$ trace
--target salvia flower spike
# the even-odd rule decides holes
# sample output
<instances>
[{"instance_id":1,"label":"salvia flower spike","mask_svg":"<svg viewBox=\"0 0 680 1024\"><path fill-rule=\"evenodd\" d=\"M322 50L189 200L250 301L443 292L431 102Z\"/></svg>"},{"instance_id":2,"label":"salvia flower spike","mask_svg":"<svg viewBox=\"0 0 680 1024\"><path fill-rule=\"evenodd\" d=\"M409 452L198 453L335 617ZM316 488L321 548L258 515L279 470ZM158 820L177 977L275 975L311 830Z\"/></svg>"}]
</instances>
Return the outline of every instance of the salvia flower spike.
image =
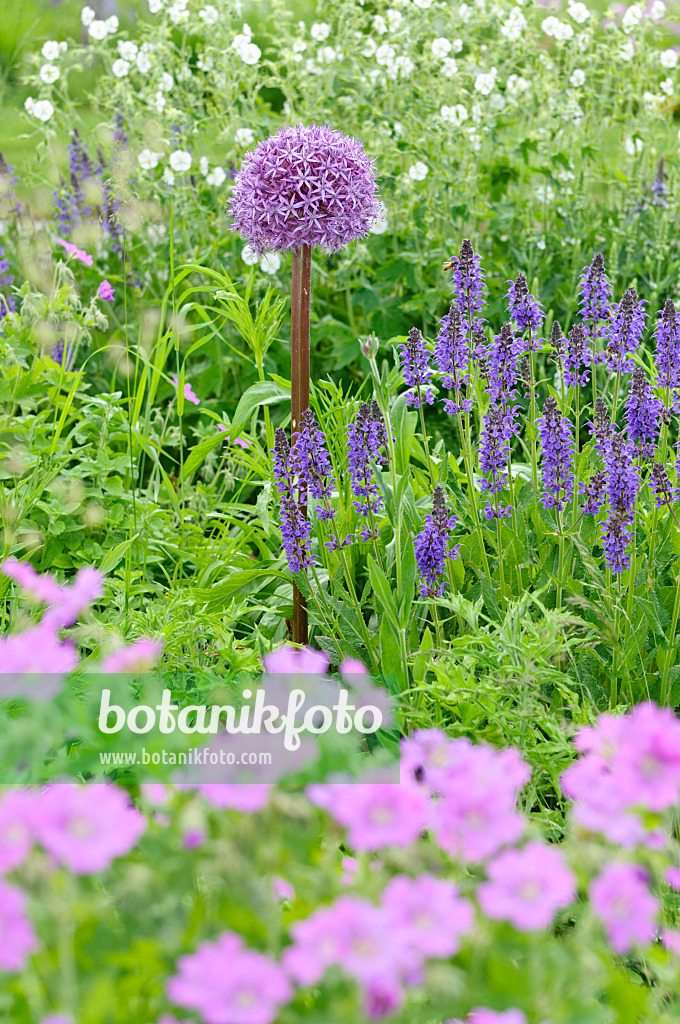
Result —
<instances>
[{"instance_id":1,"label":"salvia flower spike","mask_svg":"<svg viewBox=\"0 0 680 1024\"><path fill-rule=\"evenodd\" d=\"M433 513L426 516L425 525L415 539L414 543L417 567L421 577L421 597L440 597L445 592L446 582L442 579L446 571L446 558L456 560L459 556L459 545L449 548L450 533L458 518L450 512L446 505L444 492L441 485L436 485L433 492Z\"/></svg>"},{"instance_id":2,"label":"salvia flower spike","mask_svg":"<svg viewBox=\"0 0 680 1024\"><path fill-rule=\"evenodd\" d=\"M574 448L573 429L569 420L561 416L558 404L554 398L550 397L545 400L542 418L538 422L539 437L542 451L542 476L543 492L541 500L546 509L556 508L560 513L570 502L573 494L574 474L573 468Z\"/></svg>"}]
</instances>

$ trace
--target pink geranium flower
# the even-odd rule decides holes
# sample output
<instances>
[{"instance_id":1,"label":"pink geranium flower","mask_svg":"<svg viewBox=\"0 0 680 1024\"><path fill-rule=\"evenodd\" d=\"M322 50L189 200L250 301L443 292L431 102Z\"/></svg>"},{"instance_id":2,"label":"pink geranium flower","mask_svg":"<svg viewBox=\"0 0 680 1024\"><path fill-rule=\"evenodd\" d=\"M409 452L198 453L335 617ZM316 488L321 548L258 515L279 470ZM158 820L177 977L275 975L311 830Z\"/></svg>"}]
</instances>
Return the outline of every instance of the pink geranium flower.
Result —
<instances>
[{"instance_id":1,"label":"pink geranium flower","mask_svg":"<svg viewBox=\"0 0 680 1024\"><path fill-rule=\"evenodd\" d=\"M411 952L416 963L425 958L454 956L459 948L461 936L471 930L474 920L473 906L467 901L460 898L455 883L424 874L415 879L399 874L390 881L383 894L383 905L386 910L391 929L400 936L405 948Z\"/></svg>"},{"instance_id":2,"label":"pink geranium flower","mask_svg":"<svg viewBox=\"0 0 680 1024\"><path fill-rule=\"evenodd\" d=\"M287 675L307 674L314 675L325 675L329 665L329 657L323 652L313 650L309 648L298 648L285 644L264 656L263 662L265 673L272 675L282 674Z\"/></svg>"},{"instance_id":3,"label":"pink geranium flower","mask_svg":"<svg viewBox=\"0 0 680 1024\"><path fill-rule=\"evenodd\" d=\"M245 438L236 438L232 443L228 432L229 428L225 424L218 423L217 426L218 431L226 434L225 441L234 445L247 449L252 446L252 440Z\"/></svg>"},{"instance_id":4,"label":"pink geranium flower","mask_svg":"<svg viewBox=\"0 0 680 1024\"><path fill-rule=\"evenodd\" d=\"M647 945L652 941L656 928L656 918L660 909L657 899L649 892L645 871L634 864L611 862L590 885L590 899L592 908L597 917L604 923L609 941L618 954L627 954L636 944Z\"/></svg>"},{"instance_id":5,"label":"pink geranium flower","mask_svg":"<svg viewBox=\"0 0 680 1024\"><path fill-rule=\"evenodd\" d=\"M200 793L216 808L237 810L243 813L255 813L261 810L267 803L272 785L264 783L205 783L197 787Z\"/></svg>"},{"instance_id":6,"label":"pink geranium flower","mask_svg":"<svg viewBox=\"0 0 680 1024\"><path fill-rule=\"evenodd\" d=\"M538 841L532 841L520 850L512 850L501 853L487 868L488 881L479 886L477 894L482 909L489 918L508 921L516 928L523 931L548 928L557 911L569 905L575 897L576 889L574 876L567 867L560 850Z\"/></svg>"},{"instance_id":7,"label":"pink geranium flower","mask_svg":"<svg viewBox=\"0 0 680 1024\"><path fill-rule=\"evenodd\" d=\"M261 953L246 948L238 935L225 931L216 942L203 942L194 954L180 958L178 962L179 971L167 984L168 997L180 1006L197 1011L206 1024L271 1024L277 1018L280 1007L289 1001L293 993L289 982L280 966Z\"/></svg>"},{"instance_id":8,"label":"pink geranium flower","mask_svg":"<svg viewBox=\"0 0 680 1024\"><path fill-rule=\"evenodd\" d=\"M22 970L29 956L37 949L38 943L31 923L25 912L26 896L21 890L10 885L0 879L0 970L16 972Z\"/></svg>"},{"instance_id":9,"label":"pink geranium flower","mask_svg":"<svg viewBox=\"0 0 680 1024\"><path fill-rule=\"evenodd\" d=\"M374 851L387 846L406 846L416 841L427 824L429 808L428 796L424 789L408 782L399 784L379 783L335 783L310 786L307 791L310 800L328 811L337 822L348 829L348 844L358 850Z\"/></svg>"},{"instance_id":10,"label":"pink geranium flower","mask_svg":"<svg viewBox=\"0 0 680 1024\"><path fill-rule=\"evenodd\" d=\"M73 244L62 239L58 239L58 244L62 245L66 251L69 257L80 261L89 266L93 265L93 257Z\"/></svg>"},{"instance_id":11,"label":"pink geranium flower","mask_svg":"<svg viewBox=\"0 0 680 1024\"><path fill-rule=\"evenodd\" d=\"M76 874L87 874L105 870L116 857L124 855L133 848L147 825L144 816L132 806L125 791L108 782L89 785L67 784L52 784L43 791L36 804L35 822L37 835L40 842L56 861L65 865Z\"/></svg>"},{"instance_id":12,"label":"pink geranium flower","mask_svg":"<svg viewBox=\"0 0 680 1024\"><path fill-rule=\"evenodd\" d=\"M184 388L184 396L186 400L196 405L196 406L200 405L200 400L194 392L190 383L185 381ZM177 376L173 374L172 380L177 390L179 386L179 381Z\"/></svg>"},{"instance_id":13,"label":"pink geranium flower","mask_svg":"<svg viewBox=\"0 0 680 1024\"><path fill-rule=\"evenodd\" d=\"M0 801L0 873L14 869L24 861L31 849L34 838L33 818L35 811L35 796L31 790L20 788L5 790Z\"/></svg>"},{"instance_id":14,"label":"pink geranium flower","mask_svg":"<svg viewBox=\"0 0 680 1024\"><path fill-rule=\"evenodd\" d=\"M163 650L163 641L157 641L146 638L141 638L106 657L100 665L100 670L105 673L141 672L150 670Z\"/></svg>"},{"instance_id":15,"label":"pink geranium flower","mask_svg":"<svg viewBox=\"0 0 680 1024\"><path fill-rule=\"evenodd\" d=\"M99 285L97 294L100 300L110 302L114 301L114 290L110 283L105 278Z\"/></svg>"}]
</instances>

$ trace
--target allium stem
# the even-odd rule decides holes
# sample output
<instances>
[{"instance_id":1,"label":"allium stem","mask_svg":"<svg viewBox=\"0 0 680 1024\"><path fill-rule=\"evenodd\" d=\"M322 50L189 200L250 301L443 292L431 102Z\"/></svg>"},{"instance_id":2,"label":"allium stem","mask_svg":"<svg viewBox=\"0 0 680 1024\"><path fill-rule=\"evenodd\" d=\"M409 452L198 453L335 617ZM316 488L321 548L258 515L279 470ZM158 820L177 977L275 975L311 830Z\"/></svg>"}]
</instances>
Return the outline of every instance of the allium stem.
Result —
<instances>
[{"instance_id":1,"label":"allium stem","mask_svg":"<svg viewBox=\"0 0 680 1024\"><path fill-rule=\"evenodd\" d=\"M311 249L309 245L304 245L299 249L293 251L291 306L291 441L298 431L302 414L309 406L310 350ZM293 643L306 644L308 640L308 620L305 600L294 582L293 589ZM306 508L301 508L302 515L306 515Z\"/></svg>"}]
</instances>

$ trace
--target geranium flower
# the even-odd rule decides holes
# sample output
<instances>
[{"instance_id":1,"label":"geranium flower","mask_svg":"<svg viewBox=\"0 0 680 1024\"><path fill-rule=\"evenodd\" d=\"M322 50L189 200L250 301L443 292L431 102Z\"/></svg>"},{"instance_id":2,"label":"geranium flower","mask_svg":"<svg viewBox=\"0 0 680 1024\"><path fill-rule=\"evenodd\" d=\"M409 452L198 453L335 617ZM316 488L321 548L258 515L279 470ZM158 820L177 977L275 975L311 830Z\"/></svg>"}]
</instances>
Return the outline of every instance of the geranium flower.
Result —
<instances>
[{"instance_id":1,"label":"geranium flower","mask_svg":"<svg viewBox=\"0 0 680 1024\"><path fill-rule=\"evenodd\" d=\"M100 300L110 302L114 301L114 290L108 280L103 280L99 285L97 294Z\"/></svg>"},{"instance_id":2,"label":"geranium flower","mask_svg":"<svg viewBox=\"0 0 680 1024\"><path fill-rule=\"evenodd\" d=\"M93 265L93 257L73 244L62 239L58 239L58 244L62 245L70 258L73 258L78 260L89 266Z\"/></svg>"},{"instance_id":3,"label":"geranium flower","mask_svg":"<svg viewBox=\"0 0 680 1024\"><path fill-rule=\"evenodd\" d=\"M10 885L0 879L0 970L16 972L22 970L29 955L37 949L38 943L32 925L25 912L26 896L21 890Z\"/></svg>"},{"instance_id":4,"label":"geranium flower","mask_svg":"<svg viewBox=\"0 0 680 1024\"><path fill-rule=\"evenodd\" d=\"M196 405L200 405L200 400L194 392L190 383L185 381L184 388L184 396L186 400ZM177 389L179 385L178 377L174 374L171 379Z\"/></svg>"}]
</instances>

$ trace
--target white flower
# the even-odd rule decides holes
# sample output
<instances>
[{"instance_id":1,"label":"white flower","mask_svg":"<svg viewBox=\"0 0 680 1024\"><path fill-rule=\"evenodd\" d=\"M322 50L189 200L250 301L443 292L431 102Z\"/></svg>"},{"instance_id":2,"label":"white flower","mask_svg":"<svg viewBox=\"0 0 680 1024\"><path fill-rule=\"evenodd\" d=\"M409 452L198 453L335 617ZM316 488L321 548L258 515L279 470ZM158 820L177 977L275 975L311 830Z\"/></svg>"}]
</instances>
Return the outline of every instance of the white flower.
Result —
<instances>
[{"instance_id":1,"label":"white flower","mask_svg":"<svg viewBox=\"0 0 680 1024\"><path fill-rule=\"evenodd\" d=\"M332 46L320 47L317 53L317 59L323 63L331 64L337 59L337 52Z\"/></svg>"},{"instance_id":2,"label":"white flower","mask_svg":"<svg viewBox=\"0 0 680 1024\"><path fill-rule=\"evenodd\" d=\"M642 152L644 145L642 139L635 137L634 139L630 137L626 137L623 144L626 152L629 156L634 156Z\"/></svg>"},{"instance_id":3,"label":"white flower","mask_svg":"<svg viewBox=\"0 0 680 1024\"><path fill-rule=\"evenodd\" d=\"M622 45L618 53L619 58L625 61L629 61L633 58L635 51L634 44L631 39Z\"/></svg>"},{"instance_id":4,"label":"white flower","mask_svg":"<svg viewBox=\"0 0 680 1024\"><path fill-rule=\"evenodd\" d=\"M497 72L495 67L493 67L490 72L477 75L474 82L474 89L484 95L488 95L495 89Z\"/></svg>"},{"instance_id":5,"label":"white flower","mask_svg":"<svg viewBox=\"0 0 680 1024\"><path fill-rule=\"evenodd\" d=\"M364 48L361 52L363 56L370 57L374 55L377 51L378 45L375 40L371 37L366 39L366 44Z\"/></svg>"},{"instance_id":6,"label":"white flower","mask_svg":"<svg viewBox=\"0 0 680 1024\"><path fill-rule=\"evenodd\" d=\"M527 25L526 20L519 7L515 7L511 10L509 18L501 25L501 34L513 42L519 39Z\"/></svg>"},{"instance_id":7,"label":"white flower","mask_svg":"<svg viewBox=\"0 0 680 1024\"><path fill-rule=\"evenodd\" d=\"M381 235L387 230L388 224L385 207L382 201L378 201L379 211L376 219L369 229L370 234Z\"/></svg>"},{"instance_id":8,"label":"white flower","mask_svg":"<svg viewBox=\"0 0 680 1024\"><path fill-rule=\"evenodd\" d=\"M571 85L577 88L583 85L585 81L585 74L583 70L579 69L575 69L571 76L569 80Z\"/></svg>"},{"instance_id":9,"label":"white flower","mask_svg":"<svg viewBox=\"0 0 680 1024\"><path fill-rule=\"evenodd\" d=\"M192 162L192 158L189 152L182 150L176 150L170 155L169 160L170 165L173 170L178 173L186 172L190 169Z\"/></svg>"},{"instance_id":10,"label":"white flower","mask_svg":"<svg viewBox=\"0 0 680 1024\"><path fill-rule=\"evenodd\" d=\"M660 86L661 91L669 96L673 94L674 90L674 85L672 80L669 76L665 80L661 81Z\"/></svg>"},{"instance_id":11,"label":"white flower","mask_svg":"<svg viewBox=\"0 0 680 1024\"><path fill-rule=\"evenodd\" d=\"M452 44L444 37L436 37L431 44L431 48L433 55L437 58L445 58L452 48Z\"/></svg>"},{"instance_id":12,"label":"white flower","mask_svg":"<svg viewBox=\"0 0 680 1024\"><path fill-rule=\"evenodd\" d=\"M261 49L255 44L249 43L239 50L238 53L241 59L245 64L252 65L256 64L259 60L261 56Z\"/></svg>"},{"instance_id":13,"label":"white flower","mask_svg":"<svg viewBox=\"0 0 680 1024\"><path fill-rule=\"evenodd\" d=\"M305 63L305 68L307 73L315 75L321 75L323 72L322 68L312 59L308 59Z\"/></svg>"},{"instance_id":14,"label":"white flower","mask_svg":"<svg viewBox=\"0 0 680 1024\"><path fill-rule=\"evenodd\" d=\"M199 16L206 25L213 25L217 23L219 19L219 11L212 5L205 5L207 6L199 11Z\"/></svg>"},{"instance_id":15,"label":"white flower","mask_svg":"<svg viewBox=\"0 0 680 1024\"><path fill-rule=\"evenodd\" d=\"M204 54L200 54L197 60L197 66L200 70L208 72L212 70L214 66L214 62L210 56Z\"/></svg>"},{"instance_id":16,"label":"white flower","mask_svg":"<svg viewBox=\"0 0 680 1024\"><path fill-rule=\"evenodd\" d=\"M174 80L172 75L167 72L163 72L160 81L159 85L160 89L164 92L170 92L174 87Z\"/></svg>"},{"instance_id":17,"label":"white flower","mask_svg":"<svg viewBox=\"0 0 680 1024\"><path fill-rule=\"evenodd\" d=\"M64 41L60 41L58 45L59 45L59 50L61 55L62 55L67 52L68 48L68 44Z\"/></svg>"},{"instance_id":18,"label":"white flower","mask_svg":"<svg viewBox=\"0 0 680 1024\"><path fill-rule=\"evenodd\" d=\"M530 86L530 82L521 76L513 74L508 77L507 84L507 91L512 94L520 94L526 91Z\"/></svg>"},{"instance_id":19,"label":"white flower","mask_svg":"<svg viewBox=\"0 0 680 1024\"><path fill-rule=\"evenodd\" d=\"M466 3L462 3L459 8L458 13L460 20L466 23L470 19L472 12L472 8Z\"/></svg>"},{"instance_id":20,"label":"white flower","mask_svg":"<svg viewBox=\"0 0 680 1024\"><path fill-rule=\"evenodd\" d=\"M482 122L482 107L478 104L473 104L471 108L470 114L473 121L478 124ZM468 130L473 131L473 128Z\"/></svg>"},{"instance_id":21,"label":"white flower","mask_svg":"<svg viewBox=\"0 0 680 1024\"><path fill-rule=\"evenodd\" d=\"M458 38L453 40L452 47L454 53L458 53L462 51L463 47L463 43L462 39Z\"/></svg>"},{"instance_id":22,"label":"white flower","mask_svg":"<svg viewBox=\"0 0 680 1024\"><path fill-rule=\"evenodd\" d=\"M138 155L138 162L143 170L152 170L158 165L160 154L149 149L143 149Z\"/></svg>"},{"instance_id":23,"label":"white flower","mask_svg":"<svg viewBox=\"0 0 680 1024\"><path fill-rule=\"evenodd\" d=\"M176 0L176 2L172 4L168 10L168 15L173 24L179 24L188 21L188 12L186 9L186 0Z\"/></svg>"},{"instance_id":24,"label":"white flower","mask_svg":"<svg viewBox=\"0 0 680 1024\"><path fill-rule=\"evenodd\" d=\"M560 22L555 16L549 16L542 21L541 26L545 34L562 41L572 37L574 33L570 25Z\"/></svg>"},{"instance_id":25,"label":"white flower","mask_svg":"<svg viewBox=\"0 0 680 1024\"><path fill-rule=\"evenodd\" d=\"M59 68L58 68L51 64L44 64L40 70L39 76L42 81L47 84L51 84L59 78L60 74Z\"/></svg>"},{"instance_id":26,"label":"white flower","mask_svg":"<svg viewBox=\"0 0 680 1024\"><path fill-rule=\"evenodd\" d=\"M91 38L97 41L103 40L108 35L108 29L106 23L100 20L94 20L89 24L88 31Z\"/></svg>"},{"instance_id":27,"label":"white flower","mask_svg":"<svg viewBox=\"0 0 680 1024\"><path fill-rule=\"evenodd\" d=\"M307 47L306 41L302 40L294 40L292 47L292 52L297 54L301 53L305 51Z\"/></svg>"},{"instance_id":28,"label":"white flower","mask_svg":"<svg viewBox=\"0 0 680 1024\"><path fill-rule=\"evenodd\" d=\"M162 0L148 0L148 4L150 13L154 14L158 13L162 10L163 6Z\"/></svg>"},{"instance_id":29,"label":"white flower","mask_svg":"<svg viewBox=\"0 0 680 1024\"><path fill-rule=\"evenodd\" d=\"M259 261L260 257L249 244L246 244L242 250L241 257L244 263L248 265L253 265Z\"/></svg>"},{"instance_id":30,"label":"white flower","mask_svg":"<svg viewBox=\"0 0 680 1024\"><path fill-rule=\"evenodd\" d=\"M122 58L119 58L112 63L112 72L115 77L122 78L128 75L130 68L130 63Z\"/></svg>"},{"instance_id":31,"label":"white flower","mask_svg":"<svg viewBox=\"0 0 680 1024\"><path fill-rule=\"evenodd\" d=\"M30 98L25 101L25 108L27 112L42 122L47 122L54 115L54 108L52 104L49 100L42 100L34 101Z\"/></svg>"},{"instance_id":32,"label":"white flower","mask_svg":"<svg viewBox=\"0 0 680 1024\"><path fill-rule=\"evenodd\" d=\"M387 71L388 76L395 81L398 78L406 78L411 74L415 67L415 65L411 59L404 55L400 55L395 60L393 64Z\"/></svg>"},{"instance_id":33,"label":"white flower","mask_svg":"<svg viewBox=\"0 0 680 1024\"><path fill-rule=\"evenodd\" d=\"M398 10L391 8L386 11L386 15L388 26L391 31L397 30L403 20L402 14Z\"/></svg>"},{"instance_id":34,"label":"white flower","mask_svg":"<svg viewBox=\"0 0 680 1024\"><path fill-rule=\"evenodd\" d=\"M654 22L660 21L664 16L666 12L666 4L661 0L655 0L650 9L649 16Z\"/></svg>"},{"instance_id":35,"label":"white flower","mask_svg":"<svg viewBox=\"0 0 680 1024\"><path fill-rule=\"evenodd\" d=\"M170 168L165 168L163 174L163 182L171 187L174 186L175 180L175 176L173 172Z\"/></svg>"},{"instance_id":36,"label":"white flower","mask_svg":"<svg viewBox=\"0 0 680 1024\"><path fill-rule=\"evenodd\" d=\"M389 44L383 44L376 50L375 58L377 63L386 66L392 66L396 56L395 48Z\"/></svg>"},{"instance_id":37,"label":"white flower","mask_svg":"<svg viewBox=\"0 0 680 1024\"><path fill-rule=\"evenodd\" d=\"M235 133L235 144L240 147L246 147L252 145L255 139L255 136L253 130L249 128L239 128Z\"/></svg>"},{"instance_id":38,"label":"white flower","mask_svg":"<svg viewBox=\"0 0 680 1024\"><path fill-rule=\"evenodd\" d=\"M455 58L447 57L443 59L441 67L441 73L444 77L451 78L458 72L458 66Z\"/></svg>"},{"instance_id":39,"label":"white flower","mask_svg":"<svg viewBox=\"0 0 680 1024\"><path fill-rule=\"evenodd\" d=\"M319 42L328 38L330 34L330 26L325 22L318 23L314 22L310 28L310 34L313 40Z\"/></svg>"},{"instance_id":40,"label":"white flower","mask_svg":"<svg viewBox=\"0 0 680 1024\"><path fill-rule=\"evenodd\" d=\"M128 40L120 40L117 46L118 52L121 58L129 62L135 61L139 51L137 44Z\"/></svg>"},{"instance_id":41,"label":"white flower","mask_svg":"<svg viewBox=\"0 0 680 1024\"><path fill-rule=\"evenodd\" d=\"M260 269L265 273L270 275L277 272L281 265L281 258L278 253L267 253L260 258Z\"/></svg>"},{"instance_id":42,"label":"white flower","mask_svg":"<svg viewBox=\"0 0 680 1024\"><path fill-rule=\"evenodd\" d=\"M119 20L117 16L113 15L105 20L106 29L109 34L114 34L118 31L119 25Z\"/></svg>"},{"instance_id":43,"label":"white flower","mask_svg":"<svg viewBox=\"0 0 680 1024\"><path fill-rule=\"evenodd\" d=\"M663 67L670 69L676 67L678 60L677 54L673 49L668 49L661 52L660 57L660 62Z\"/></svg>"},{"instance_id":44,"label":"white flower","mask_svg":"<svg viewBox=\"0 0 680 1024\"><path fill-rule=\"evenodd\" d=\"M424 180L429 172L429 169L425 163L418 161L409 168L408 174L410 179L414 181L420 181Z\"/></svg>"},{"instance_id":45,"label":"white flower","mask_svg":"<svg viewBox=\"0 0 680 1024\"><path fill-rule=\"evenodd\" d=\"M94 10L88 6L84 6L81 13L81 21L84 26L89 27L95 19L96 15Z\"/></svg>"},{"instance_id":46,"label":"white flower","mask_svg":"<svg viewBox=\"0 0 680 1024\"><path fill-rule=\"evenodd\" d=\"M401 122L395 121L393 125L393 130L394 134L398 137L403 134L403 126Z\"/></svg>"},{"instance_id":47,"label":"white flower","mask_svg":"<svg viewBox=\"0 0 680 1024\"><path fill-rule=\"evenodd\" d=\"M199 161L199 165L200 171L205 178L209 171L209 161L207 156L202 156Z\"/></svg>"},{"instance_id":48,"label":"white flower","mask_svg":"<svg viewBox=\"0 0 680 1024\"><path fill-rule=\"evenodd\" d=\"M158 91L155 96L154 103L156 110L159 114L163 111L166 105L166 100L165 96L162 92Z\"/></svg>"},{"instance_id":49,"label":"white flower","mask_svg":"<svg viewBox=\"0 0 680 1024\"><path fill-rule=\"evenodd\" d=\"M34 99L31 97L27 97L24 103L24 108L29 115L33 114L35 103Z\"/></svg>"},{"instance_id":50,"label":"white flower","mask_svg":"<svg viewBox=\"0 0 680 1024\"><path fill-rule=\"evenodd\" d=\"M568 8L568 13L575 22L582 24L586 22L590 16L590 12L584 3L579 2L570 4Z\"/></svg>"},{"instance_id":51,"label":"white flower","mask_svg":"<svg viewBox=\"0 0 680 1024\"><path fill-rule=\"evenodd\" d=\"M222 167L216 167L211 171L210 171L206 177L206 181L208 185L218 187L226 180L226 173Z\"/></svg>"},{"instance_id":52,"label":"white flower","mask_svg":"<svg viewBox=\"0 0 680 1024\"><path fill-rule=\"evenodd\" d=\"M379 35L384 35L387 31L387 24L384 18L380 15L376 15L372 20L372 27L375 32Z\"/></svg>"},{"instance_id":53,"label":"white flower","mask_svg":"<svg viewBox=\"0 0 680 1024\"><path fill-rule=\"evenodd\" d=\"M642 9L638 4L634 4L628 7L623 16L622 23L623 31L629 34L637 28L640 22L642 15Z\"/></svg>"},{"instance_id":54,"label":"white flower","mask_svg":"<svg viewBox=\"0 0 680 1024\"><path fill-rule=\"evenodd\" d=\"M536 244L537 248L542 251L546 249L546 243L544 239L537 239Z\"/></svg>"},{"instance_id":55,"label":"white flower","mask_svg":"<svg viewBox=\"0 0 680 1024\"><path fill-rule=\"evenodd\" d=\"M432 0L413 0L414 4L418 7L422 9L427 9L432 5Z\"/></svg>"},{"instance_id":56,"label":"white flower","mask_svg":"<svg viewBox=\"0 0 680 1024\"><path fill-rule=\"evenodd\" d=\"M468 117L468 112L465 106L461 104L453 106L443 105L440 110L440 117L446 122L460 126Z\"/></svg>"},{"instance_id":57,"label":"white flower","mask_svg":"<svg viewBox=\"0 0 680 1024\"><path fill-rule=\"evenodd\" d=\"M537 185L535 192L539 202L550 203L554 200L555 196L554 191L550 185Z\"/></svg>"},{"instance_id":58,"label":"white flower","mask_svg":"<svg viewBox=\"0 0 680 1024\"><path fill-rule=\"evenodd\" d=\"M137 58L136 63L138 69L142 74L146 73L150 70L151 66L151 61L147 53L140 53Z\"/></svg>"},{"instance_id":59,"label":"white flower","mask_svg":"<svg viewBox=\"0 0 680 1024\"><path fill-rule=\"evenodd\" d=\"M647 107L652 107L656 105L661 101L661 97L648 91L644 91L642 95L643 104L644 102Z\"/></svg>"},{"instance_id":60,"label":"white flower","mask_svg":"<svg viewBox=\"0 0 680 1024\"><path fill-rule=\"evenodd\" d=\"M56 41L46 41L41 50L41 54L46 61L53 61L58 59L61 53L60 44Z\"/></svg>"},{"instance_id":61,"label":"white flower","mask_svg":"<svg viewBox=\"0 0 680 1024\"><path fill-rule=\"evenodd\" d=\"M497 112L504 109L506 104L504 96L499 92L494 92L491 96L489 102L489 108Z\"/></svg>"},{"instance_id":62,"label":"white flower","mask_svg":"<svg viewBox=\"0 0 680 1024\"><path fill-rule=\"evenodd\" d=\"M190 67L186 64L182 64L177 70L177 76L178 80L182 81L186 81L192 77L192 73Z\"/></svg>"}]
</instances>

